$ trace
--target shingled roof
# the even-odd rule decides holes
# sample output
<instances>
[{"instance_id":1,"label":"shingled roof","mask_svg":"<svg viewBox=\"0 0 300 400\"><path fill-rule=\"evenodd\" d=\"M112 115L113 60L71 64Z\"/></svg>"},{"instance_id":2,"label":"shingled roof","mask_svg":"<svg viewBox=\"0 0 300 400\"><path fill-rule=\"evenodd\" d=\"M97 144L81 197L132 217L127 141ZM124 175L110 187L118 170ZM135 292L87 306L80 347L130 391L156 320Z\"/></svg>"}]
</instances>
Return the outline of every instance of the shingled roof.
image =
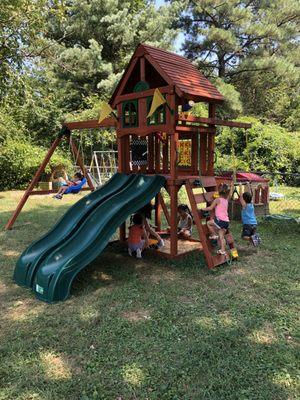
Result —
<instances>
[{"instance_id":1,"label":"shingled roof","mask_svg":"<svg viewBox=\"0 0 300 400\"><path fill-rule=\"evenodd\" d=\"M140 44L137 48L129 64L110 101L112 103L116 95L120 94L119 91L120 85L123 79L124 79L132 61L137 57L146 56L149 62L154 66L167 82L170 85L174 85L177 93L180 97L192 97L196 99L220 102L224 101L224 98L214 85L188 60L180 55L145 44Z\"/></svg>"}]
</instances>

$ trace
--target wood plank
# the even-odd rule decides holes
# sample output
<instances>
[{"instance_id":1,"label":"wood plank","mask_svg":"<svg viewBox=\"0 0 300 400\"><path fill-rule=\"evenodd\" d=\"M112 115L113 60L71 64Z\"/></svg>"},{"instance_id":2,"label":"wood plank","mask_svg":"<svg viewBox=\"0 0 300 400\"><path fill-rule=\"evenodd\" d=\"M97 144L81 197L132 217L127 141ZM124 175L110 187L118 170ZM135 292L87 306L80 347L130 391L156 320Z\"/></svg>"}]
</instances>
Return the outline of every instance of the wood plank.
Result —
<instances>
[{"instance_id":1,"label":"wood plank","mask_svg":"<svg viewBox=\"0 0 300 400\"><path fill-rule=\"evenodd\" d=\"M118 96L116 100L115 101L117 105L121 102L128 100L136 99L145 98L153 96L155 89L156 88L151 88L153 89L148 89L144 91L131 93ZM165 86L159 87L160 92L163 94L170 94L174 93L174 86L172 85L169 85Z\"/></svg>"},{"instance_id":2,"label":"wood plank","mask_svg":"<svg viewBox=\"0 0 300 400\"><path fill-rule=\"evenodd\" d=\"M118 97L122 92L126 84L138 61L138 57L134 54L129 63L121 79L114 92L112 97L109 102L113 108L117 105L116 100Z\"/></svg>"},{"instance_id":3,"label":"wood plank","mask_svg":"<svg viewBox=\"0 0 300 400\"><path fill-rule=\"evenodd\" d=\"M177 117L177 121L185 122L198 123L204 123L212 125L219 125L233 127L248 129L251 128L252 124L240 122L223 120L221 119L212 118L200 117L189 116L185 118Z\"/></svg>"},{"instance_id":4,"label":"wood plank","mask_svg":"<svg viewBox=\"0 0 300 400\"><path fill-rule=\"evenodd\" d=\"M215 152L214 154L215 140L215 133L212 133L214 134L208 136L208 166L207 171L208 175L214 175L214 160ZM209 117L213 119L215 119L216 111L216 105L210 103L209 106Z\"/></svg>"},{"instance_id":5,"label":"wood plank","mask_svg":"<svg viewBox=\"0 0 300 400\"><path fill-rule=\"evenodd\" d=\"M194 194L195 200L197 204L204 203L211 203L214 199L214 191L210 192L207 192L199 194L198 193Z\"/></svg>"},{"instance_id":6,"label":"wood plank","mask_svg":"<svg viewBox=\"0 0 300 400\"><path fill-rule=\"evenodd\" d=\"M160 157L160 149L161 143L156 134L155 137L155 173L158 174L161 172Z\"/></svg>"},{"instance_id":7,"label":"wood plank","mask_svg":"<svg viewBox=\"0 0 300 400\"><path fill-rule=\"evenodd\" d=\"M146 58L142 57L140 59L140 80L144 82L145 82L145 59Z\"/></svg>"},{"instance_id":8,"label":"wood plank","mask_svg":"<svg viewBox=\"0 0 300 400\"><path fill-rule=\"evenodd\" d=\"M154 134L150 134L148 137L148 173L153 173L155 172L154 167Z\"/></svg>"},{"instance_id":9,"label":"wood plank","mask_svg":"<svg viewBox=\"0 0 300 400\"><path fill-rule=\"evenodd\" d=\"M165 216L167 222L170 227L171 224L170 215L166 205L164 201L163 197L160 192L158 195L158 197L159 201Z\"/></svg>"},{"instance_id":10,"label":"wood plank","mask_svg":"<svg viewBox=\"0 0 300 400\"><path fill-rule=\"evenodd\" d=\"M33 190L30 194L30 196L40 195L44 195L53 194L57 193L58 189L53 189L51 190ZM85 187L79 190L81 191L79 192L84 191L90 191L92 190L88 187Z\"/></svg>"},{"instance_id":11,"label":"wood plank","mask_svg":"<svg viewBox=\"0 0 300 400\"><path fill-rule=\"evenodd\" d=\"M194 196L196 204L205 203L206 203L206 200L203 194L194 194Z\"/></svg>"},{"instance_id":12,"label":"wood plank","mask_svg":"<svg viewBox=\"0 0 300 400\"><path fill-rule=\"evenodd\" d=\"M159 131L166 131L166 125L162 124L161 125L149 126L145 127L141 127L133 128L135 127L129 128L121 128L117 130L117 137L121 137L132 134L137 136L144 137L152 133Z\"/></svg>"},{"instance_id":13,"label":"wood plank","mask_svg":"<svg viewBox=\"0 0 300 400\"><path fill-rule=\"evenodd\" d=\"M170 188L170 207L171 211L170 216L170 242L171 240L170 253L173 258L174 257L178 254L178 246L177 225L177 219L178 197L178 189L177 187L172 185Z\"/></svg>"},{"instance_id":14,"label":"wood plank","mask_svg":"<svg viewBox=\"0 0 300 400\"><path fill-rule=\"evenodd\" d=\"M216 187L217 186L215 177L213 176L204 176L200 175L199 179L200 179L204 188L212 187Z\"/></svg>"},{"instance_id":15,"label":"wood plank","mask_svg":"<svg viewBox=\"0 0 300 400\"><path fill-rule=\"evenodd\" d=\"M110 127L112 128L117 126L118 121L113 117L109 117L104 120L99 124L97 119L87 120L83 121L67 122L64 123L63 126L67 126L70 130L75 130L99 128L105 128Z\"/></svg>"},{"instance_id":16,"label":"wood plank","mask_svg":"<svg viewBox=\"0 0 300 400\"><path fill-rule=\"evenodd\" d=\"M195 126L188 126L176 125L175 129L179 132L183 132L202 133L213 133L215 132L215 128L211 127Z\"/></svg>"}]
</instances>

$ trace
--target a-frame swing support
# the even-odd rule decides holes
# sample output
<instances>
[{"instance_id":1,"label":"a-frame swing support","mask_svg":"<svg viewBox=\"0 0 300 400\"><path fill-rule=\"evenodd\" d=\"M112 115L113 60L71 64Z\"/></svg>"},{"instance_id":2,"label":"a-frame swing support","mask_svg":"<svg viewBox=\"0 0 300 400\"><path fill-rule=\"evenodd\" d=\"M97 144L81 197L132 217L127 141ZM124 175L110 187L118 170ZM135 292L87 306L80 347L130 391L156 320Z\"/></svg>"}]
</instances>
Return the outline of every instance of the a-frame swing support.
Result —
<instances>
[{"instance_id":1,"label":"a-frame swing support","mask_svg":"<svg viewBox=\"0 0 300 400\"><path fill-rule=\"evenodd\" d=\"M94 190L93 184L87 172L85 167L81 156L76 145L72 139L71 134L71 130L67 126L63 126L63 127L57 137L52 144L45 157L28 186L19 202L17 207L13 214L5 226L5 230L11 230L17 218L21 212L28 199L30 195L35 194L49 194L54 192L50 190L48 191L34 191L34 187L36 186L39 181L41 175L44 171L54 152L64 138L65 138L69 141L73 155L87 180L90 190Z\"/></svg>"}]
</instances>

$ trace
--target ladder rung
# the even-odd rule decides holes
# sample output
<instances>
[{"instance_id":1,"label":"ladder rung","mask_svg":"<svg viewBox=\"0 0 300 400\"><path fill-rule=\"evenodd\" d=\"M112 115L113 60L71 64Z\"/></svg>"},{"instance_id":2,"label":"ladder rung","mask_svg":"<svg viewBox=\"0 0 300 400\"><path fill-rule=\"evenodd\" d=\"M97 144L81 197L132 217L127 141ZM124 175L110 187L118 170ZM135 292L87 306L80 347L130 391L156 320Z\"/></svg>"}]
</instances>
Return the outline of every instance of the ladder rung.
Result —
<instances>
[{"instance_id":1,"label":"ladder rung","mask_svg":"<svg viewBox=\"0 0 300 400\"><path fill-rule=\"evenodd\" d=\"M209 203L213 201L214 199L214 193L216 192L205 192L207 193L194 194L194 199L195 197L196 204L205 203Z\"/></svg>"},{"instance_id":2,"label":"ladder rung","mask_svg":"<svg viewBox=\"0 0 300 400\"><path fill-rule=\"evenodd\" d=\"M200 176L200 178L199 178L201 182L203 187L216 187L217 185L215 177L211 176Z\"/></svg>"}]
</instances>

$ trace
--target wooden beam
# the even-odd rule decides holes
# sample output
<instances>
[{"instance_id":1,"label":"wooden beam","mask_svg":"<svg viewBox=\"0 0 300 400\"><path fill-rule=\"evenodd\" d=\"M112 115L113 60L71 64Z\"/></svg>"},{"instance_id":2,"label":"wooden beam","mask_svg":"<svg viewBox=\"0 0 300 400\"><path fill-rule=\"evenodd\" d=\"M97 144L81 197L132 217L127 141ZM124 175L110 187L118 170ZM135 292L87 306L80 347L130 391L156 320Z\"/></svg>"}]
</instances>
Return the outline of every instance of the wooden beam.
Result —
<instances>
[{"instance_id":1,"label":"wooden beam","mask_svg":"<svg viewBox=\"0 0 300 400\"><path fill-rule=\"evenodd\" d=\"M113 108L117 105L116 104L115 100L118 96L123 90L125 86L139 59L136 55L137 54L134 54L129 63L113 95L109 102Z\"/></svg>"},{"instance_id":2,"label":"wooden beam","mask_svg":"<svg viewBox=\"0 0 300 400\"><path fill-rule=\"evenodd\" d=\"M213 133L215 132L215 128L211 127L195 126L190 126L176 125L176 131L183 132L203 133Z\"/></svg>"},{"instance_id":3,"label":"wooden beam","mask_svg":"<svg viewBox=\"0 0 300 400\"><path fill-rule=\"evenodd\" d=\"M208 146L207 165L207 171L208 175L214 175L214 158L215 152L214 154L215 142L215 138L216 128L214 127L215 132L213 134L209 135L208 136ZM213 119L214 120L215 119L216 111L216 105L211 103L209 105L209 118Z\"/></svg>"},{"instance_id":4,"label":"wooden beam","mask_svg":"<svg viewBox=\"0 0 300 400\"><path fill-rule=\"evenodd\" d=\"M162 132L166 131L166 125L156 125L154 126L139 127L133 128L135 127L129 128L121 128L117 130L117 137L121 137L132 134L132 135L136 135L142 137L149 135L150 133L154 133L158 131L162 131Z\"/></svg>"},{"instance_id":5,"label":"wooden beam","mask_svg":"<svg viewBox=\"0 0 300 400\"><path fill-rule=\"evenodd\" d=\"M160 192L157 196L158 196L158 199L163 211L167 222L170 227L171 224L170 219L170 215L166 205L164 201L163 197Z\"/></svg>"},{"instance_id":6,"label":"wooden beam","mask_svg":"<svg viewBox=\"0 0 300 400\"><path fill-rule=\"evenodd\" d=\"M111 117L107 118L99 124L97 119L81 121L69 122L65 122L63 125L67 127L71 130L75 130L99 128L116 127L117 125L117 121L114 117Z\"/></svg>"},{"instance_id":7,"label":"wooden beam","mask_svg":"<svg viewBox=\"0 0 300 400\"><path fill-rule=\"evenodd\" d=\"M57 193L58 190L57 189L53 189L51 190L34 190L29 194L30 196L41 195L53 194ZM92 190L88 187L85 187L80 189L80 193L82 191L90 191Z\"/></svg>"},{"instance_id":8,"label":"wooden beam","mask_svg":"<svg viewBox=\"0 0 300 400\"><path fill-rule=\"evenodd\" d=\"M155 221L156 229L157 231L161 231L161 205L159 199L159 193L155 198Z\"/></svg>"},{"instance_id":9,"label":"wooden beam","mask_svg":"<svg viewBox=\"0 0 300 400\"><path fill-rule=\"evenodd\" d=\"M144 98L148 97L153 96L155 89L154 87L153 89L149 89L139 92L126 94L118 96L115 100L115 104L119 104L121 102L129 100ZM170 94L174 93L174 86L170 85L167 86L159 87L160 92L164 94Z\"/></svg>"},{"instance_id":10,"label":"wooden beam","mask_svg":"<svg viewBox=\"0 0 300 400\"><path fill-rule=\"evenodd\" d=\"M177 187L173 185L171 186L170 187L170 237L170 253L171 257L176 257L178 253L178 246L177 225L177 220L178 194L178 187Z\"/></svg>"},{"instance_id":11,"label":"wooden beam","mask_svg":"<svg viewBox=\"0 0 300 400\"><path fill-rule=\"evenodd\" d=\"M17 207L13 214L5 226L6 231L7 230L12 229L13 226L18 216L26 203L28 198L32 192L34 188L38 182L40 177L49 161L55 150L63 138L60 136L55 139L55 140L52 144L45 157L43 161L37 171L32 180L28 186L21 199L19 202Z\"/></svg>"},{"instance_id":12,"label":"wooden beam","mask_svg":"<svg viewBox=\"0 0 300 400\"><path fill-rule=\"evenodd\" d=\"M248 129L252 127L252 124L240 122L221 120L222 119L211 118L199 117L189 116L185 118L179 117L178 116L177 121L203 124L203 123L211 125L217 125L224 126L241 128Z\"/></svg>"},{"instance_id":13,"label":"wooden beam","mask_svg":"<svg viewBox=\"0 0 300 400\"><path fill-rule=\"evenodd\" d=\"M140 59L140 80L145 82L145 59L146 58L142 57Z\"/></svg>"}]
</instances>

